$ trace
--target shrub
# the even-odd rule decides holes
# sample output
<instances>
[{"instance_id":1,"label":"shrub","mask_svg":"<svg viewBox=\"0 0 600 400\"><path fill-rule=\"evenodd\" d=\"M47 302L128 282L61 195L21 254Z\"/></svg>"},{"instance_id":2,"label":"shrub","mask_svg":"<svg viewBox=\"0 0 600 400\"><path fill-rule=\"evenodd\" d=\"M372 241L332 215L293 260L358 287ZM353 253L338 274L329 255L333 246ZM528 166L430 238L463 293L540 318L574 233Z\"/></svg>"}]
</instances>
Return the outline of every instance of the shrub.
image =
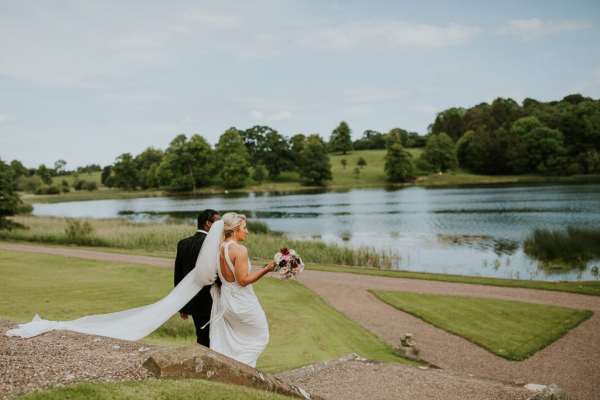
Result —
<instances>
[{"instance_id":1,"label":"shrub","mask_svg":"<svg viewBox=\"0 0 600 400\"><path fill-rule=\"evenodd\" d=\"M84 181L82 188L83 190L92 191L98 190L98 186L96 182L92 181Z\"/></svg>"},{"instance_id":2,"label":"shrub","mask_svg":"<svg viewBox=\"0 0 600 400\"><path fill-rule=\"evenodd\" d=\"M85 181L80 179L76 178L73 184L73 188L77 191L82 190L85 183Z\"/></svg>"},{"instance_id":3,"label":"shrub","mask_svg":"<svg viewBox=\"0 0 600 400\"><path fill-rule=\"evenodd\" d=\"M68 241L68 242L78 244L85 244L91 241L94 231L94 229L90 222L86 221L82 221L75 219L70 220L66 220L67 224L65 230L65 235Z\"/></svg>"},{"instance_id":4,"label":"shrub","mask_svg":"<svg viewBox=\"0 0 600 400\"><path fill-rule=\"evenodd\" d=\"M47 187L42 187L38 188L35 192L35 194L40 195L56 195L61 193L61 189L57 186L45 186Z\"/></svg>"},{"instance_id":5,"label":"shrub","mask_svg":"<svg viewBox=\"0 0 600 400\"><path fill-rule=\"evenodd\" d=\"M34 193L43 185L43 183L40 177L36 175L27 177L25 176L18 177L17 186L18 190Z\"/></svg>"}]
</instances>

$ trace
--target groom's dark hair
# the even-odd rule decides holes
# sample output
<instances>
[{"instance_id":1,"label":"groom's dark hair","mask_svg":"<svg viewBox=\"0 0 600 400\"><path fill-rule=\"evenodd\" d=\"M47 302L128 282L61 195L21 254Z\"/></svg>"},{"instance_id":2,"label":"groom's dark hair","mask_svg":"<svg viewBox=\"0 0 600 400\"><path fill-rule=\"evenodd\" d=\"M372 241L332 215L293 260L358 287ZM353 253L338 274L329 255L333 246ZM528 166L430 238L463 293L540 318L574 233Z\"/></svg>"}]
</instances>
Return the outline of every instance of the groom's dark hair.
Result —
<instances>
[{"instance_id":1,"label":"groom's dark hair","mask_svg":"<svg viewBox=\"0 0 600 400\"><path fill-rule=\"evenodd\" d=\"M214 222L214 216L219 214L219 212L215 210L211 209L206 209L199 214L197 218L197 228L200 229L204 229L205 224L209 221Z\"/></svg>"}]
</instances>

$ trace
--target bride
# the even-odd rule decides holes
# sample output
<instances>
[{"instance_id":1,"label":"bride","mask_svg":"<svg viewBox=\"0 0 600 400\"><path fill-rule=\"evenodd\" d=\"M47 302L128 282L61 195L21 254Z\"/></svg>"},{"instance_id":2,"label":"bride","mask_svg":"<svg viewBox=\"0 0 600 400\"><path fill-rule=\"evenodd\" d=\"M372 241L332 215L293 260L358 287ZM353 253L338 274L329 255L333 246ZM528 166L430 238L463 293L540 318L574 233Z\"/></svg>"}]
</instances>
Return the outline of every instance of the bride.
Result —
<instances>
[{"instance_id":1,"label":"bride","mask_svg":"<svg viewBox=\"0 0 600 400\"><path fill-rule=\"evenodd\" d=\"M210 324L210 345L211 349L254 367L257 359L268 343L269 335L267 319L251 285L273 269L275 265L272 260L263 270L252 271L246 247L238 243L244 240L248 233L245 215L233 213L226 213L222 218L224 225L224 240L220 248L218 275L222 283L220 290L215 284L211 290L213 297L212 317Z\"/></svg>"},{"instance_id":2,"label":"bride","mask_svg":"<svg viewBox=\"0 0 600 400\"><path fill-rule=\"evenodd\" d=\"M214 283L218 274L221 278L222 286L213 285L210 292L213 296L213 304L210 327L211 349L254 367L257 359L265 347L269 339L267 319L250 285L275 268L273 262L269 263L263 270L252 272L246 248L238 243L244 240L247 234L246 219L242 214L226 213L223 218L212 225L197 259L195 267L167 296L153 304L113 313L88 316L69 321L55 321L45 320L36 315L31 322L19 325L15 328L7 331L6 335L28 338L53 330L65 330L126 340L139 340L156 330L183 307L203 287Z\"/></svg>"}]
</instances>

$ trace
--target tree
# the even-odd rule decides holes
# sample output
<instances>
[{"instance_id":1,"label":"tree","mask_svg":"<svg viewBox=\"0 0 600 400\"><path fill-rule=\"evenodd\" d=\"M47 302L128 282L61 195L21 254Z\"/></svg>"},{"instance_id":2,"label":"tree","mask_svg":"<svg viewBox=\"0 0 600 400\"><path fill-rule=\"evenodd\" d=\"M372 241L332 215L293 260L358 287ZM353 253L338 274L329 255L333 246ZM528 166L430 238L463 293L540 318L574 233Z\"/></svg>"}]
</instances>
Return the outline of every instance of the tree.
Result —
<instances>
[{"instance_id":1,"label":"tree","mask_svg":"<svg viewBox=\"0 0 600 400\"><path fill-rule=\"evenodd\" d=\"M353 149L357 150L384 149L386 145L386 135L374 130L365 130L362 137L353 143Z\"/></svg>"},{"instance_id":2,"label":"tree","mask_svg":"<svg viewBox=\"0 0 600 400\"><path fill-rule=\"evenodd\" d=\"M444 133L438 133L430 136L428 140L424 151L421 156L436 170L443 172L445 172L450 169L454 169L458 166L455 145L451 137Z\"/></svg>"},{"instance_id":3,"label":"tree","mask_svg":"<svg viewBox=\"0 0 600 400\"><path fill-rule=\"evenodd\" d=\"M114 177L114 185L117 187L132 190L139 186L139 173L133 157L130 153L124 153L118 156L112 170ZM80 190L83 186L74 185L75 190Z\"/></svg>"},{"instance_id":4,"label":"tree","mask_svg":"<svg viewBox=\"0 0 600 400\"><path fill-rule=\"evenodd\" d=\"M332 132L329 143L330 150L334 152L340 152L345 155L347 152L352 150L351 130L346 122L342 121Z\"/></svg>"},{"instance_id":5,"label":"tree","mask_svg":"<svg viewBox=\"0 0 600 400\"><path fill-rule=\"evenodd\" d=\"M12 160L10 164L11 169L13 170L15 180L16 179L18 179L22 176L26 177L30 175L28 170L20 161L16 160Z\"/></svg>"},{"instance_id":6,"label":"tree","mask_svg":"<svg viewBox=\"0 0 600 400\"><path fill-rule=\"evenodd\" d=\"M353 173L355 177L355 179L358 179L360 175L360 171L361 171L359 167L355 167L353 170Z\"/></svg>"},{"instance_id":7,"label":"tree","mask_svg":"<svg viewBox=\"0 0 600 400\"><path fill-rule=\"evenodd\" d=\"M300 133L291 137L289 141L293 160L293 168L298 169L300 155L303 149L306 142L306 136Z\"/></svg>"},{"instance_id":8,"label":"tree","mask_svg":"<svg viewBox=\"0 0 600 400\"><path fill-rule=\"evenodd\" d=\"M108 165L103 168L101 174L101 184L106 186L108 187L112 187L113 185L111 174L112 174L112 165Z\"/></svg>"},{"instance_id":9,"label":"tree","mask_svg":"<svg viewBox=\"0 0 600 400\"><path fill-rule=\"evenodd\" d=\"M325 181L332 179L330 161L326 146L321 138L315 134L308 137L301 153L299 167L301 176L305 179L307 183L317 185L324 185Z\"/></svg>"},{"instance_id":10,"label":"tree","mask_svg":"<svg viewBox=\"0 0 600 400\"><path fill-rule=\"evenodd\" d=\"M139 184L142 189L153 188L159 188L158 169L163 157L163 153L161 150L150 147L135 157L134 161L139 172Z\"/></svg>"},{"instance_id":11,"label":"tree","mask_svg":"<svg viewBox=\"0 0 600 400\"><path fill-rule=\"evenodd\" d=\"M294 168L294 162L293 155L290 149L290 145L286 139L275 130L267 126L262 126L258 125L241 132L240 133L250 156L251 162L255 165L261 163L268 169L270 179L276 178L283 170L290 170Z\"/></svg>"},{"instance_id":12,"label":"tree","mask_svg":"<svg viewBox=\"0 0 600 400\"><path fill-rule=\"evenodd\" d=\"M436 135L440 133L445 133L455 141L461 137L465 131L465 128L463 120L463 116L465 113L465 109L461 108L451 108L437 114L436 118L432 126L431 131L432 134ZM406 145L405 141L402 145Z\"/></svg>"},{"instance_id":13,"label":"tree","mask_svg":"<svg viewBox=\"0 0 600 400\"><path fill-rule=\"evenodd\" d=\"M10 229L16 226L16 224L6 219L7 216L15 215L17 212L21 201L16 192L16 182L14 176L14 172L12 168L1 160L0 161L0 229Z\"/></svg>"},{"instance_id":14,"label":"tree","mask_svg":"<svg viewBox=\"0 0 600 400\"><path fill-rule=\"evenodd\" d=\"M195 134L191 136L189 141L185 135L181 134L173 139L164 154L156 172L159 183L174 191L183 191L190 190L195 191L197 188L208 184L214 174L215 168L215 155L210 145L201 135Z\"/></svg>"},{"instance_id":15,"label":"tree","mask_svg":"<svg viewBox=\"0 0 600 400\"><path fill-rule=\"evenodd\" d=\"M529 159L530 169L542 173L555 173L559 172L561 164L561 158L566 153L563 144L563 136L561 132L557 130L544 127L538 127L525 135L523 139L526 147Z\"/></svg>"},{"instance_id":16,"label":"tree","mask_svg":"<svg viewBox=\"0 0 600 400\"><path fill-rule=\"evenodd\" d=\"M360 158L357 161L357 166L362 169L363 168L367 165L367 164L366 160L362 157L358 157Z\"/></svg>"},{"instance_id":17,"label":"tree","mask_svg":"<svg viewBox=\"0 0 600 400\"><path fill-rule=\"evenodd\" d=\"M41 178L44 183L48 185L52 183L52 174L50 169L48 168L43 164L42 164L36 169L36 174Z\"/></svg>"},{"instance_id":18,"label":"tree","mask_svg":"<svg viewBox=\"0 0 600 400\"><path fill-rule=\"evenodd\" d=\"M414 177L414 167L411 154L403 148L400 142L397 141L388 147L387 153L385 157L385 164L384 168L389 180L393 182L406 182L412 180Z\"/></svg>"},{"instance_id":19,"label":"tree","mask_svg":"<svg viewBox=\"0 0 600 400\"><path fill-rule=\"evenodd\" d=\"M220 175L225 188L239 188L244 186L249 174L250 165L248 152L241 135L237 129L232 127L222 134L216 147L217 161L220 171Z\"/></svg>"},{"instance_id":20,"label":"tree","mask_svg":"<svg viewBox=\"0 0 600 400\"><path fill-rule=\"evenodd\" d=\"M59 159L61 160L57 160L54 164L54 170L57 175L60 175L65 173L66 172L65 169L64 169L67 163L65 160Z\"/></svg>"},{"instance_id":21,"label":"tree","mask_svg":"<svg viewBox=\"0 0 600 400\"><path fill-rule=\"evenodd\" d=\"M347 160L345 159L341 159L340 162L344 170L346 169L347 164Z\"/></svg>"},{"instance_id":22,"label":"tree","mask_svg":"<svg viewBox=\"0 0 600 400\"><path fill-rule=\"evenodd\" d=\"M260 183L264 181L266 179L267 173L266 169L265 168L262 164L259 164L254 167L252 178L253 180Z\"/></svg>"}]
</instances>

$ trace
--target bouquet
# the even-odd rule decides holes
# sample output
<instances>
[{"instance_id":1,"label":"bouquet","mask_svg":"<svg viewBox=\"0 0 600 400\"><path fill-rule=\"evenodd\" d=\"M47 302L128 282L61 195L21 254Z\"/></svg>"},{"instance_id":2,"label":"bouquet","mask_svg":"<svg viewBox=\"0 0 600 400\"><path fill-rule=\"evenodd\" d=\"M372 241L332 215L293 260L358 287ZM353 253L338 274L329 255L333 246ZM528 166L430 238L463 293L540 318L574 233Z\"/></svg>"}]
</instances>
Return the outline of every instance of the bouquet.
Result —
<instances>
[{"instance_id":1,"label":"bouquet","mask_svg":"<svg viewBox=\"0 0 600 400\"><path fill-rule=\"evenodd\" d=\"M293 249L281 248L279 252L275 254L274 258L275 266L274 271L278 271L281 276L285 279L288 279L294 277L299 273L303 271L304 267L302 260Z\"/></svg>"}]
</instances>

